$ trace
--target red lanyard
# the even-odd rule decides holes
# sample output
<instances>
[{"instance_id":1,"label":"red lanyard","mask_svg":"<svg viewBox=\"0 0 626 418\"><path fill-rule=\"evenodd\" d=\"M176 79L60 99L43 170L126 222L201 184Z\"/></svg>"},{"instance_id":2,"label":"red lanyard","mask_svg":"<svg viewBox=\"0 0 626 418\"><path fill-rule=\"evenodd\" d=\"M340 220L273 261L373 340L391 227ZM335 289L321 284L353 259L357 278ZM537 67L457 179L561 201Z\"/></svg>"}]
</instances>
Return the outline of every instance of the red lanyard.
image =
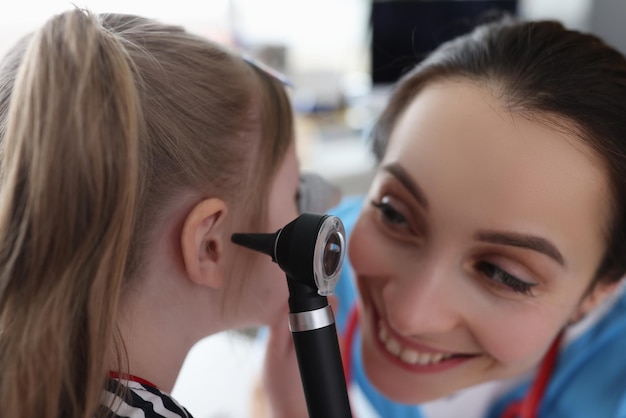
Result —
<instances>
[{"instance_id":1,"label":"red lanyard","mask_svg":"<svg viewBox=\"0 0 626 418\"><path fill-rule=\"evenodd\" d=\"M555 339L541 364L538 372L531 386L523 398L509 405L502 415L502 418L534 418L538 417L539 407L549 381L554 369L558 355L561 341L564 333L562 331Z\"/></svg>"},{"instance_id":2,"label":"red lanyard","mask_svg":"<svg viewBox=\"0 0 626 418\"><path fill-rule=\"evenodd\" d=\"M347 384L349 387L352 376L352 350L357 327L358 325L358 309L356 304L354 304L351 309L348 316L345 334L342 340L342 355L344 372Z\"/></svg>"},{"instance_id":3,"label":"red lanyard","mask_svg":"<svg viewBox=\"0 0 626 418\"><path fill-rule=\"evenodd\" d=\"M542 361L538 372L532 385L523 398L509 405L503 413L502 418L537 418L539 407L551 375L555 367L562 338L564 332L561 332L553 342L549 350ZM342 346L344 372L348 386L350 384L352 371L352 350L358 322L358 309L355 303L350 311L347 322L346 330Z\"/></svg>"}]
</instances>

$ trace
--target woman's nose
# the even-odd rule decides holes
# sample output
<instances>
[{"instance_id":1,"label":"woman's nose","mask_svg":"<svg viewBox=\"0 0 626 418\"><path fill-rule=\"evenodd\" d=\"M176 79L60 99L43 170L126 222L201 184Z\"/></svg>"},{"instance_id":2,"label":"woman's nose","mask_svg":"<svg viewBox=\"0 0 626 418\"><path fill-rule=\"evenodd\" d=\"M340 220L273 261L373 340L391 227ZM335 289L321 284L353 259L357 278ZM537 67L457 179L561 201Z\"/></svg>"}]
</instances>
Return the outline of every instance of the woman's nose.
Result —
<instances>
[{"instance_id":1,"label":"woman's nose","mask_svg":"<svg viewBox=\"0 0 626 418\"><path fill-rule=\"evenodd\" d=\"M405 336L419 336L439 334L450 332L459 326L463 319L462 289L459 288L458 272L442 263L435 263L418 266L410 272L405 272L389 281L383 290L383 298L387 320L394 330Z\"/></svg>"}]
</instances>

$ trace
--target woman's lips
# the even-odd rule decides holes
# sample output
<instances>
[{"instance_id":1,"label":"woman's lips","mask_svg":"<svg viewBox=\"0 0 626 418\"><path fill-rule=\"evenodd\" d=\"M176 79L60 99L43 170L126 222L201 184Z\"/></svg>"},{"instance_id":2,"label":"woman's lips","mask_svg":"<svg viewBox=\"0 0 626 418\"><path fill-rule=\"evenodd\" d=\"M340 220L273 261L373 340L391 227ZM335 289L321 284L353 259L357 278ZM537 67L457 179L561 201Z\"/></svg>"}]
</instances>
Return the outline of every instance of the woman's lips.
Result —
<instances>
[{"instance_id":1,"label":"woman's lips","mask_svg":"<svg viewBox=\"0 0 626 418\"><path fill-rule=\"evenodd\" d=\"M379 340L384 346L389 353L408 364L414 365L417 364L423 365L436 364L448 358L452 357L453 353L448 353L433 351L416 350L416 348L404 346L396 339L391 334L385 323L381 320L378 325L378 336Z\"/></svg>"},{"instance_id":2,"label":"woman's lips","mask_svg":"<svg viewBox=\"0 0 626 418\"><path fill-rule=\"evenodd\" d=\"M410 370L422 372L431 371L429 372L441 371L455 366L478 356L475 354L467 354L455 353L447 351L440 351L425 346L421 346L413 343L409 345L404 343L398 338L394 337L393 333L383 320L379 320L377 333L378 341L385 352L392 361L405 367L408 366Z\"/></svg>"}]
</instances>

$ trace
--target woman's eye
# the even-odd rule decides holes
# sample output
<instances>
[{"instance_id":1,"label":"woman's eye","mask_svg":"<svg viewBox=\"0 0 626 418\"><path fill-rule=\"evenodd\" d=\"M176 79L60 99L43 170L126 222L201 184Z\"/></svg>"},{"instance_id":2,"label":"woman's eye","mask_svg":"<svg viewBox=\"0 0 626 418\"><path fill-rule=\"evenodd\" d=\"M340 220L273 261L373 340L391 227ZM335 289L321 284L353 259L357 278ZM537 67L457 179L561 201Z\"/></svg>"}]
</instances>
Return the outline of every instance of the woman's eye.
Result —
<instances>
[{"instance_id":1,"label":"woman's eye","mask_svg":"<svg viewBox=\"0 0 626 418\"><path fill-rule=\"evenodd\" d=\"M531 289L538 284L536 283L529 283L514 276L497 266L489 262L482 261L477 264L476 268L486 276L493 280L502 284L508 287L512 290L529 296L533 296Z\"/></svg>"},{"instance_id":2,"label":"woman's eye","mask_svg":"<svg viewBox=\"0 0 626 418\"><path fill-rule=\"evenodd\" d=\"M406 217L401 214L393 205L390 200L391 200L388 196L384 196L379 202L375 201L371 202L374 207L380 212L385 221L395 226L406 226L408 223Z\"/></svg>"}]
</instances>

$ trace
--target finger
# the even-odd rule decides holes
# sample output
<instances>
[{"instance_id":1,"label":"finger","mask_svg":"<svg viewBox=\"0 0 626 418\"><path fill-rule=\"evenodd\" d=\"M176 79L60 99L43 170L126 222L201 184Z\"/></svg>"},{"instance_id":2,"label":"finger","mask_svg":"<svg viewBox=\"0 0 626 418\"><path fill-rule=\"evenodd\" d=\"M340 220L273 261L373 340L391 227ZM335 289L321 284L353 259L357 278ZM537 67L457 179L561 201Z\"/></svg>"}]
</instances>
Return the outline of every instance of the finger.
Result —
<instances>
[{"instance_id":1,"label":"finger","mask_svg":"<svg viewBox=\"0 0 626 418\"><path fill-rule=\"evenodd\" d=\"M340 305L339 304L339 300L337 296L335 295L331 295L327 297L333 311L334 312L338 312L339 310Z\"/></svg>"}]
</instances>

